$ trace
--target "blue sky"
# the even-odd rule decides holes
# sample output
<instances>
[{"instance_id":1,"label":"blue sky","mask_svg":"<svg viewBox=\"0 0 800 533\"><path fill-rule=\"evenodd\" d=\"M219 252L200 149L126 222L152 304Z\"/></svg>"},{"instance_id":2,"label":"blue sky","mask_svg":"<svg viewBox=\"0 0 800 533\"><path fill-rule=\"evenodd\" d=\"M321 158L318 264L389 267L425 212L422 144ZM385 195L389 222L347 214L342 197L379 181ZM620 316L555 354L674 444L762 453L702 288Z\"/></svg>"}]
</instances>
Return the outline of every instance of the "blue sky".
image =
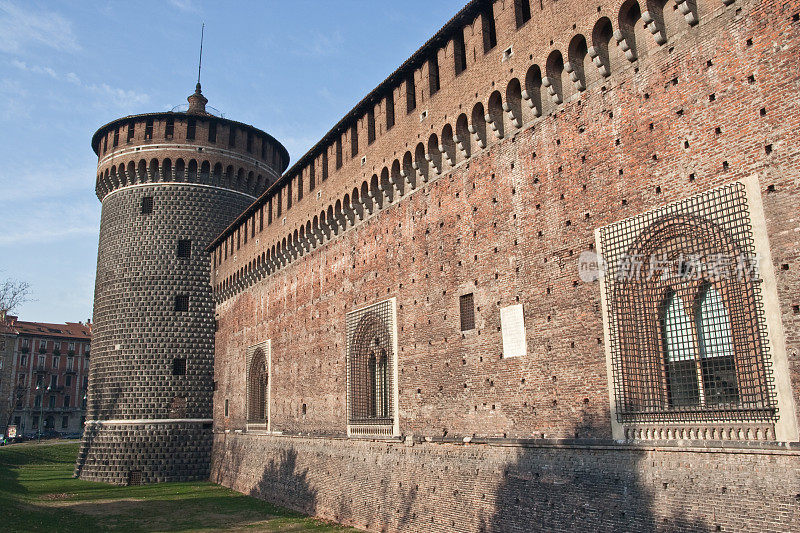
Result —
<instances>
[{"instance_id":1,"label":"blue sky","mask_svg":"<svg viewBox=\"0 0 800 533\"><path fill-rule=\"evenodd\" d=\"M203 2L194 0L174 0L167 2L29 2L0 0L0 247L0 278L11 277L30 282L33 300L17 310L23 320L56 322L84 320L91 317L99 224L100 204L94 193L96 158L89 145L93 131L110 120L129 114L167 110L186 101L196 82L198 44L201 21L206 23L202 84L209 103L228 117L267 130L286 146L294 162L349 110L405 60L462 7L466 0L326 1Z\"/></svg>"}]
</instances>

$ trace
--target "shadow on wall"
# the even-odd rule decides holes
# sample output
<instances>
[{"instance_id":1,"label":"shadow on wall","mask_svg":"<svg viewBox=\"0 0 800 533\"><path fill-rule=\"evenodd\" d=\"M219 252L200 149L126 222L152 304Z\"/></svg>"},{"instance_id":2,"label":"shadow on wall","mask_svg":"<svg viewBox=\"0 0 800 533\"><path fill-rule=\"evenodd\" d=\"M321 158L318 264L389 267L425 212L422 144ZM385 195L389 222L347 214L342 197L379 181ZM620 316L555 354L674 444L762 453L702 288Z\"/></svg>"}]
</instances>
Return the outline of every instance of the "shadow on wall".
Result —
<instances>
[{"instance_id":1,"label":"shadow on wall","mask_svg":"<svg viewBox=\"0 0 800 533\"><path fill-rule=\"evenodd\" d=\"M73 474L73 478L80 478L85 469L90 471L93 465L87 463L90 454L100 433L101 427L95 424L84 425L80 448L76 460L76 465ZM99 400L95 398L90 398L91 404L87 403L87 421L90 414L99 419L106 418L100 413L114 413L122 395L121 387L118 385L112 388L111 393L106 395L106 402L102 409L98 408ZM94 451L95 460L99 459L99 452Z\"/></svg>"},{"instance_id":2,"label":"shadow on wall","mask_svg":"<svg viewBox=\"0 0 800 533\"><path fill-rule=\"evenodd\" d=\"M681 501L676 503L656 494L663 483L647 473L649 461L654 461L651 452L602 446L603 442L595 439L576 439L572 444L562 447L522 447L517 460L506 466L495 494L495 510L493 515L479 518L477 530L483 532L580 531L712 531L711 527L702 520L687 517ZM575 428L581 435L604 434L608 429L599 426L590 414Z\"/></svg>"},{"instance_id":3,"label":"shadow on wall","mask_svg":"<svg viewBox=\"0 0 800 533\"><path fill-rule=\"evenodd\" d=\"M297 463L297 452L292 446L287 449L281 451L279 459L270 460L264 468L260 481L251 489L249 495L299 511L312 516L316 515L317 499L317 491L311 488L307 478L308 470L298 470Z\"/></svg>"}]
</instances>

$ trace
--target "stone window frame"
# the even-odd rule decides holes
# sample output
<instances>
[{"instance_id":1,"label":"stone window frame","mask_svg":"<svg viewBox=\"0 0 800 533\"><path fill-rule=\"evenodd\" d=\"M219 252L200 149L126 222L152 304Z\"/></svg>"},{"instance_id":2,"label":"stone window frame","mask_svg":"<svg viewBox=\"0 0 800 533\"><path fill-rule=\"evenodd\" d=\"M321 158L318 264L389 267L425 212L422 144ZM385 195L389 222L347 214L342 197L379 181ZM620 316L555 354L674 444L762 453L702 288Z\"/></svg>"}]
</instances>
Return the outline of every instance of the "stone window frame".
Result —
<instances>
[{"instance_id":1,"label":"stone window frame","mask_svg":"<svg viewBox=\"0 0 800 533\"><path fill-rule=\"evenodd\" d=\"M397 308L396 297L392 297L346 313L345 341L347 374L346 383L347 411L347 436L353 438L363 437L370 438L391 438L400 436L399 419L399 391ZM354 375L356 371L353 349L359 335L367 335L363 328L370 326L363 321L369 316L373 319L385 321L385 330L382 334L389 338L384 343L391 353L387 353L386 385L387 389L386 398L388 402L386 417L375 416L374 419L354 417L354 400L356 384ZM364 388L362 383L358 388Z\"/></svg>"},{"instance_id":2,"label":"stone window frame","mask_svg":"<svg viewBox=\"0 0 800 533\"><path fill-rule=\"evenodd\" d=\"M606 266L599 275L605 344L605 354L613 438L617 440L633 440L698 441L707 440L772 441L789 442L798 440L797 420L789 375L789 369L774 270L769 244L758 176L754 175L749 177L608 225L595 230L596 248L601 256L600 263ZM706 198L732 187L741 191L749 232L748 241L759 263L754 276L759 310L757 331L749 333L759 337L764 346L763 354L765 369L769 371L765 385L770 388L773 401L772 416L750 417L727 416L711 412L691 417L673 417L665 416L653 418L629 416L624 413L620 401L620 390L625 381L620 377L619 354L619 342L616 337L620 316L610 316L613 303L610 298L617 288L612 265L622 248L615 249L609 245L609 234L622 225L635 223L635 219L648 215L685 214L697 218L691 207ZM712 213L707 217L724 227L731 215ZM649 228L639 230L643 235Z\"/></svg>"},{"instance_id":3,"label":"stone window frame","mask_svg":"<svg viewBox=\"0 0 800 533\"><path fill-rule=\"evenodd\" d=\"M270 432L272 425L271 408L272 366L271 339L266 340L247 347L245 361L246 365L245 370L245 417L246 427L248 431L260 430ZM263 351L265 362L265 368L266 382L264 394L265 408L265 418L264 422L260 422L251 421L251 393L251 367L255 354L259 349Z\"/></svg>"}]
</instances>

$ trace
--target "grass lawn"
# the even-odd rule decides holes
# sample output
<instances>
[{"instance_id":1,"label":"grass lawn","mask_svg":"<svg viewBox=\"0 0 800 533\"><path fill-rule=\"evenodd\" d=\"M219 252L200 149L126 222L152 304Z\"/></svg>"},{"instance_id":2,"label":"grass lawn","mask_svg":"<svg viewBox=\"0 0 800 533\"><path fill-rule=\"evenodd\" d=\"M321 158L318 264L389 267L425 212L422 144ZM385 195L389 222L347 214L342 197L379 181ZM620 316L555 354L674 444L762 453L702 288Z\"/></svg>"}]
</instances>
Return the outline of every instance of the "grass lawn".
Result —
<instances>
[{"instance_id":1,"label":"grass lawn","mask_svg":"<svg viewBox=\"0 0 800 533\"><path fill-rule=\"evenodd\" d=\"M29 443L0 447L0 531L196 531L227 530L283 532L352 532L356 530L314 519L207 482L169 483L130 487L119 487L73 479L72 474L79 444L61 442Z\"/></svg>"}]
</instances>

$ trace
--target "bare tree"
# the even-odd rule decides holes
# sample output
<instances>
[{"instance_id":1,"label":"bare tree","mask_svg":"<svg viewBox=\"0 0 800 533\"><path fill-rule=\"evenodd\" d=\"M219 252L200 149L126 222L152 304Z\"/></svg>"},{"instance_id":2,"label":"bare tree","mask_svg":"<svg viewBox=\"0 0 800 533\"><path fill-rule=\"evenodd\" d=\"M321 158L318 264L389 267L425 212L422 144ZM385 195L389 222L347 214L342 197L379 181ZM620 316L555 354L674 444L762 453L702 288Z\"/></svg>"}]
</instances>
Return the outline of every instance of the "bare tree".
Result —
<instances>
[{"instance_id":1,"label":"bare tree","mask_svg":"<svg viewBox=\"0 0 800 533\"><path fill-rule=\"evenodd\" d=\"M13 312L22 304L30 300L30 286L27 282L13 279L14 278L6 278L0 285L0 315L5 315Z\"/></svg>"}]
</instances>

